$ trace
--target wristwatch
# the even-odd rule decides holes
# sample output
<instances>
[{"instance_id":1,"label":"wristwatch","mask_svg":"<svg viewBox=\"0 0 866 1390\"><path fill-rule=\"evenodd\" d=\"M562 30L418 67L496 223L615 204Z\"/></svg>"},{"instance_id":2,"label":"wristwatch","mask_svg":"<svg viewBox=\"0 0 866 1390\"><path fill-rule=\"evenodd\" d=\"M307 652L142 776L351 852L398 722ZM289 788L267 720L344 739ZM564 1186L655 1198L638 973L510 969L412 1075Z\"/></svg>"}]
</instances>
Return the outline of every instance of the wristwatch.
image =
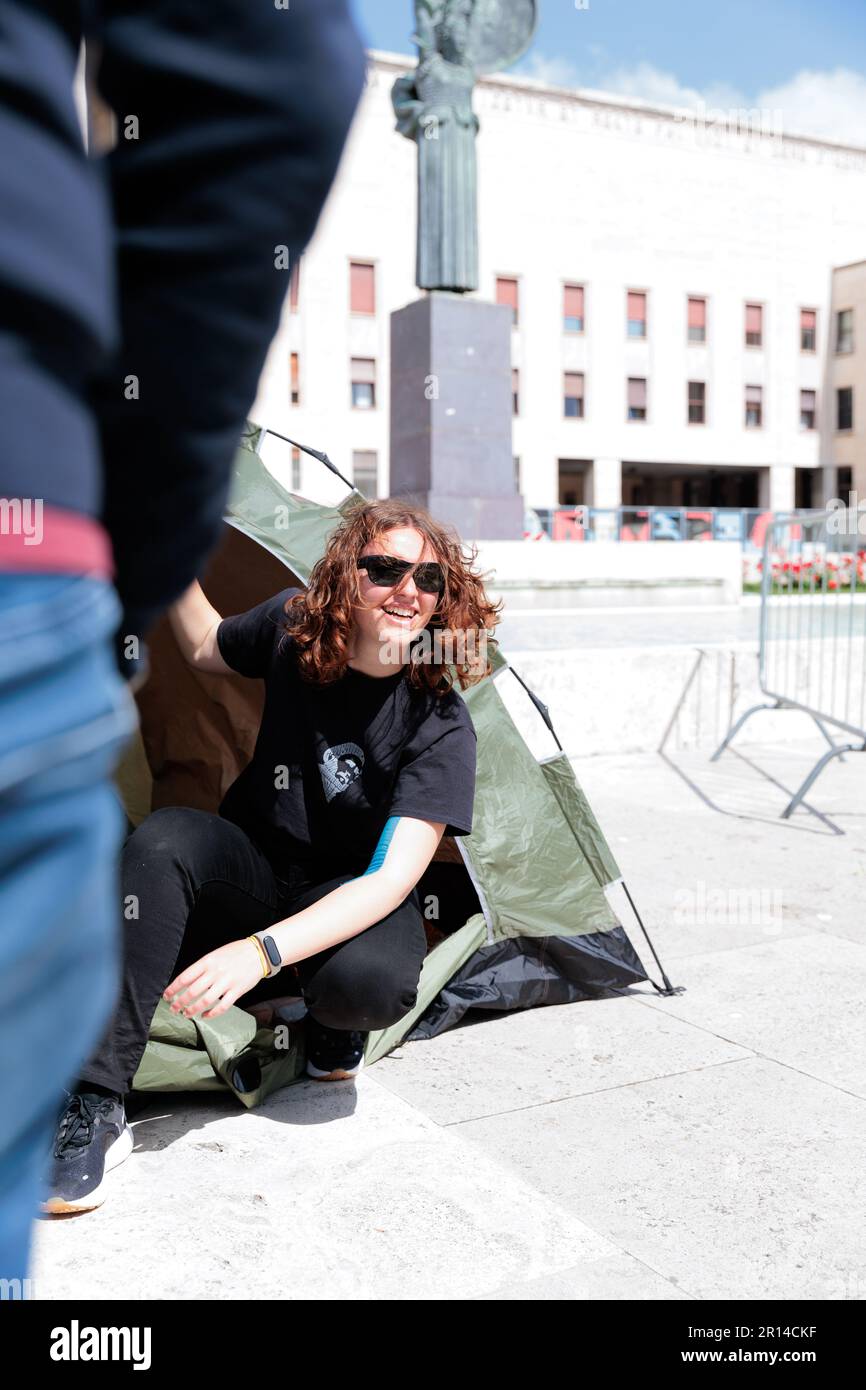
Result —
<instances>
[{"instance_id":1,"label":"wristwatch","mask_svg":"<svg viewBox=\"0 0 866 1390\"><path fill-rule=\"evenodd\" d=\"M273 936L266 931L257 931L252 934L259 942L263 950L269 967L267 976L264 978L269 978L277 974L283 966L282 958Z\"/></svg>"}]
</instances>

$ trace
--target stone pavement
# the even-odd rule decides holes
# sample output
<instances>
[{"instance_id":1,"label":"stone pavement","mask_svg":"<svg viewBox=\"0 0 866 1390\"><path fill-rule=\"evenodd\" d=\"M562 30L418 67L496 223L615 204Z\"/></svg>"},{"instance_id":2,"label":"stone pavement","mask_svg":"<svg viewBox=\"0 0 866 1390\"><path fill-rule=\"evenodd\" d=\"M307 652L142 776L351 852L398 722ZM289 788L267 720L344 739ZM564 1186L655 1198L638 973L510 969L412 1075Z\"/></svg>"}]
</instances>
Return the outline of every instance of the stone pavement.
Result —
<instances>
[{"instance_id":1,"label":"stone pavement","mask_svg":"<svg viewBox=\"0 0 866 1390\"><path fill-rule=\"evenodd\" d=\"M39 1298L475 1299L866 1299L866 1029L862 997L866 969L866 761L854 756L824 772L811 798L825 818L801 810L787 823L776 818L814 749L772 744L708 764L706 751L589 758L575 764L669 975L686 993L663 999L647 984L621 997L472 1020L433 1041L405 1045L351 1083L293 1085L250 1113L219 1096L137 1098L135 1154L116 1172L107 1205L90 1215L37 1222L33 1293ZM638 928L628 929L655 978L658 973Z\"/></svg>"}]
</instances>

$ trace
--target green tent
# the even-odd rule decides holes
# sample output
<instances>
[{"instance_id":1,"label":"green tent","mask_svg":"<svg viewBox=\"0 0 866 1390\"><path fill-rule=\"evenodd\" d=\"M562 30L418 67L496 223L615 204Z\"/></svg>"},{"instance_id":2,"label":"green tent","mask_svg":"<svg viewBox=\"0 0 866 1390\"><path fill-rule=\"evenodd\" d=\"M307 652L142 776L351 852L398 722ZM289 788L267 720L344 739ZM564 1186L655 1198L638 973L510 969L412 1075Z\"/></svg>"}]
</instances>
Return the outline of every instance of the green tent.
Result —
<instances>
[{"instance_id":1,"label":"green tent","mask_svg":"<svg viewBox=\"0 0 866 1390\"><path fill-rule=\"evenodd\" d=\"M364 1062L369 1066L402 1042L430 1038L457 1023L469 1009L499 1011L615 994L648 977L604 890L621 879L616 863L543 707L497 650L491 675L464 692L478 737L477 783L472 835L445 839L420 884L429 947L414 1008L396 1024L369 1035ZM118 776L131 825L164 805L188 805L213 810L252 752L261 712L262 682L194 673L182 662L165 619L150 637L151 677L138 695L142 729ZM237 452L223 538L202 581L208 597L220 613L241 612L290 584L304 584L354 492L330 508L284 490L258 453L267 433L251 425ZM236 1005L214 1021L178 1018L160 1001L134 1085L134 1090L231 1090L246 1107L254 1106L271 1091L304 1077L302 1000L266 1025ZM500 692L507 681L518 681L556 751L538 760L519 731ZM653 985L664 994L672 989L662 970L663 986Z\"/></svg>"}]
</instances>

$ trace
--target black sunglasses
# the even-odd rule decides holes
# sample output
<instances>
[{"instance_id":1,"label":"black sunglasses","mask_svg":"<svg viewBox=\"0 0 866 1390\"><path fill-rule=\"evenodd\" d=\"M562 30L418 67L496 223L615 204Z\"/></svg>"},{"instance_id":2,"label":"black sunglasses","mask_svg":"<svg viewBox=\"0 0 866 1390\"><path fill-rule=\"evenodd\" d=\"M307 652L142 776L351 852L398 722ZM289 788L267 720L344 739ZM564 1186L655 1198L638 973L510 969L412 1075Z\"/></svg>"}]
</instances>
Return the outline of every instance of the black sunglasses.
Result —
<instances>
[{"instance_id":1,"label":"black sunglasses","mask_svg":"<svg viewBox=\"0 0 866 1390\"><path fill-rule=\"evenodd\" d=\"M413 572L415 583L420 591L432 594L440 593L444 587L445 580L442 565L437 562L419 562L413 563L386 555L365 555L358 559L358 567L366 570L371 583L381 587L393 587L402 581L409 572Z\"/></svg>"}]
</instances>

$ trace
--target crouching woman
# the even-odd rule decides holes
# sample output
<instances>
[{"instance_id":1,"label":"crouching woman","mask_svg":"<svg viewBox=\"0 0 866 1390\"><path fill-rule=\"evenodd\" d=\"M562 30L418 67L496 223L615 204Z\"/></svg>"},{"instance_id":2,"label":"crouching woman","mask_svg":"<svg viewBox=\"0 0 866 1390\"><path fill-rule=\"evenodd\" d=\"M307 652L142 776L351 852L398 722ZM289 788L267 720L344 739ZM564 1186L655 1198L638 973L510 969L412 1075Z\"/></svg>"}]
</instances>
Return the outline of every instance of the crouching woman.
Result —
<instances>
[{"instance_id":1,"label":"crouching woman","mask_svg":"<svg viewBox=\"0 0 866 1390\"><path fill-rule=\"evenodd\" d=\"M308 1073L316 1081L347 1079L359 1072L368 1033L398 1021L415 1004L426 940L417 885L444 834L460 836L471 832L476 768L476 734L466 705L452 680L465 689L490 672L486 640L500 619L458 538L421 508L387 500L357 503L331 537L304 590L286 589L242 615L222 618L195 582L169 613L173 631L187 663L196 670L264 680L264 708L252 759L227 792L216 814L183 807L161 809L144 820L124 845L120 875L123 899L136 898L139 918L124 922L123 988L111 1025L64 1101L59 1115L45 1212L87 1211L103 1203L108 1173L132 1151L132 1137L124 1107L160 998L183 1016L216 1019L233 1005L252 1008L269 998L303 992Z\"/></svg>"}]
</instances>

